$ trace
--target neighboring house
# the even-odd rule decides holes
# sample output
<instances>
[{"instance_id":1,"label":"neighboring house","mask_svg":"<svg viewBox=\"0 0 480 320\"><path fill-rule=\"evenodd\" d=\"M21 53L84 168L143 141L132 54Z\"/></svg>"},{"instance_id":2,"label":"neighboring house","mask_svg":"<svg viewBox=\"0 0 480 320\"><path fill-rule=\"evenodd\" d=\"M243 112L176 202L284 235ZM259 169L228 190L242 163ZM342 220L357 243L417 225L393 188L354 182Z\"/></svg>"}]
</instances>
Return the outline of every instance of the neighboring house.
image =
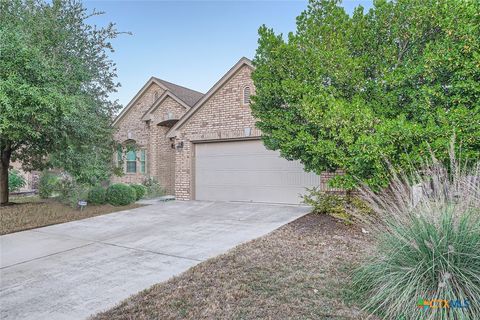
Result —
<instances>
[{"instance_id":1,"label":"neighboring house","mask_svg":"<svg viewBox=\"0 0 480 320\"><path fill-rule=\"evenodd\" d=\"M329 173L321 178L313 173L304 173L303 166L297 161L288 161L280 157L278 152L266 150L260 139L262 133L255 126L255 118L251 115L250 96L256 92L250 75L254 68L250 60L243 57L205 94L152 77L142 88L114 121L114 126L118 129L114 137L122 146L114 157L124 173L123 177L113 177L115 182L140 183L148 177L155 177L166 189L167 193L175 195L177 199L188 200L252 201L257 202L297 203L301 201L299 194L304 193L306 187L320 186L325 189Z\"/></svg>"}]
</instances>

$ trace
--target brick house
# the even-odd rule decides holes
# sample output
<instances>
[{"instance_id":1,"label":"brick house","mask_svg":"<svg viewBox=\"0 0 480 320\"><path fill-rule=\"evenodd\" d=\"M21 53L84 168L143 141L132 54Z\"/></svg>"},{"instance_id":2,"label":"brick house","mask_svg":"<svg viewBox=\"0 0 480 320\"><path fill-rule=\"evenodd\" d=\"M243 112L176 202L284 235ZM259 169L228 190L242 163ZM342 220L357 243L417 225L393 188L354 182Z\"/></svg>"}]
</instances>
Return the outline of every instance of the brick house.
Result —
<instances>
[{"instance_id":1,"label":"brick house","mask_svg":"<svg viewBox=\"0 0 480 320\"><path fill-rule=\"evenodd\" d=\"M256 92L250 75L254 68L250 60L242 58L205 94L153 77L146 83L113 122L116 129L115 140L122 146L114 157L124 174L122 177L113 177L114 182L139 183L148 177L155 177L169 194L175 195L179 199L297 203L301 201L299 195L305 191L305 187L319 186L326 188L327 175L322 178L312 173L305 173L302 165L296 161L288 161L280 157L278 152L266 150L260 139L262 133L255 126L255 120L250 111L250 96Z\"/></svg>"}]
</instances>

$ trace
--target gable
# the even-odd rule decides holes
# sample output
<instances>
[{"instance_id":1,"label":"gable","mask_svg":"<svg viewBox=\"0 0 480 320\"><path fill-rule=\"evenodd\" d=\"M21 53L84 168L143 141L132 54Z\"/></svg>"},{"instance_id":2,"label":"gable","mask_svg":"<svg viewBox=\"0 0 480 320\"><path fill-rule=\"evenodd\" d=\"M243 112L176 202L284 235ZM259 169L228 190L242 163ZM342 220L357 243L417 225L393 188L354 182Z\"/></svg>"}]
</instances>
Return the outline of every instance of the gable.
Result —
<instances>
[{"instance_id":1,"label":"gable","mask_svg":"<svg viewBox=\"0 0 480 320\"><path fill-rule=\"evenodd\" d=\"M165 92L167 88L160 83L159 83L152 77L140 90L115 119L113 122L113 126L118 127L119 124L125 121L123 119L128 116L131 121L132 118L131 113L135 113L137 119L141 119L142 116L155 101L155 95L157 98Z\"/></svg>"},{"instance_id":2,"label":"gable","mask_svg":"<svg viewBox=\"0 0 480 320\"><path fill-rule=\"evenodd\" d=\"M185 113L187 109L184 104L183 106L178 100L171 96L167 94L166 98L161 101L155 109L148 113L148 120L150 120L152 125L157 125L162 122L166 120L177 120L181 118Z\"/></svg>"},{"instance_id":3,"label":"gable","mask_svg":"<svg viewBox=\"0 0 480 320\"><path fill-rule=\"evenodd\" d=\"M173 137L177 135L177 131L181 131L193 121L198 118L197 113L208 116L210 122L219 124L222 121L227 121L227 119L238 117L240 113L247 118L249 123L252 118L249 106L242 105L243 88L248 85L252 90L252 95L254 89L251 74L254 68L250 60L246 58L242 58L193 106L167 134L168 137Z\"/></svg>"},{"instance_id":4,"label":"gable","mask_svg":"<svg viewBox=\"0 0 480 320\"><path fill-rule=\"evenodd\" d=\"M165 91L155 102L143 115L141 119L144 121L151 120L155 114L158 114L158 109L163 110L170 108L178 108L182 109L181 115L179 115L177 119L179 119L190 107L183 101L169 91Z\"/></svg>"}]
</instances>

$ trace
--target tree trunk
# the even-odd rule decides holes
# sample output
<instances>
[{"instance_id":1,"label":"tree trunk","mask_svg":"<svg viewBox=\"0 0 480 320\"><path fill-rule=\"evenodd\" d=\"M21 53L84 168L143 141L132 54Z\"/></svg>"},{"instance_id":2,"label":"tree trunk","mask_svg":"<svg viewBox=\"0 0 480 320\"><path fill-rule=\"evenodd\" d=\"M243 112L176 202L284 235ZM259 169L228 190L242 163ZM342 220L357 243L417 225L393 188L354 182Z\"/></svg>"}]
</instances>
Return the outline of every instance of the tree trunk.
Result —
<instances>
[{"instance_id":1,"label":"tree trunk","mask_svg":"<svg viewBox=\"0 0 480 320\"><path fill-rule=\"evenodd\" d=\"M7 148L1 150L0 153L0 205L5 205L9 203L8 179L8 171L10 163L11 151L9 147L5 147Z\"/></svg>"}]
</instances>

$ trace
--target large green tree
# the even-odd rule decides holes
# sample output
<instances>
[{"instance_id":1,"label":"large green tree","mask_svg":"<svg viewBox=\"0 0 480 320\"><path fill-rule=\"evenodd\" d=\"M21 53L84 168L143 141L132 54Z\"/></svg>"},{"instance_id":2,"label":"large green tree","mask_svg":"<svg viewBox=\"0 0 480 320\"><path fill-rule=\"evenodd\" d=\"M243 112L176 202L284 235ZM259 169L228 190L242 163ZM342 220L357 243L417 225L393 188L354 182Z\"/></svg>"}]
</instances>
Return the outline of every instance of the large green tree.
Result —
<instances>
[{"instance_id":1,"label":"large green tree","mask_svg":"<svg viewBox=\"0 0 480 320\"><path fill-rule=\"evenodd\" d=\"M432 149L440 159L447 160L449 140L454 136L463 157L479 159L480 153L480 2L467 0L418 0L374 1L374 6L367 12L358 6L350 17L336 0L312 0L305 11L297 19L297 31L285 37L264 26L259 29L259 43L254 62L256 69L253 74L256 91L252 108L259 121L257 125L262 129L266 146L280 151L285 158L301 160L307 169L316 172L343 170L345 174L334 179L332 184L350 189L360 180L375 188L383 187L389 183L385 161L390 162L393 167L405 169L413 165L419 165Z\"/></svg>"},{"instance_id":2,"label":"large green tree","mask_svg":"<svg viewBox=\"0 0 480 320\"><path fill-rule=\"evenodd\" d=\"M112 48L109 40L119 35L113 24L99 28L89 23L92 17L102 13L88 13L80 1L0 0L0 201L1 205L8 202L8 169L11 162L18 160L26 170L41 169L54 165L64 169L80 179L89 180L106 176L111 155L112 129L110 125L113 114L118 110L118 105L108 100L108 95L117 89L115 66L107 54Z\"/></svg>"}]
</instances>

